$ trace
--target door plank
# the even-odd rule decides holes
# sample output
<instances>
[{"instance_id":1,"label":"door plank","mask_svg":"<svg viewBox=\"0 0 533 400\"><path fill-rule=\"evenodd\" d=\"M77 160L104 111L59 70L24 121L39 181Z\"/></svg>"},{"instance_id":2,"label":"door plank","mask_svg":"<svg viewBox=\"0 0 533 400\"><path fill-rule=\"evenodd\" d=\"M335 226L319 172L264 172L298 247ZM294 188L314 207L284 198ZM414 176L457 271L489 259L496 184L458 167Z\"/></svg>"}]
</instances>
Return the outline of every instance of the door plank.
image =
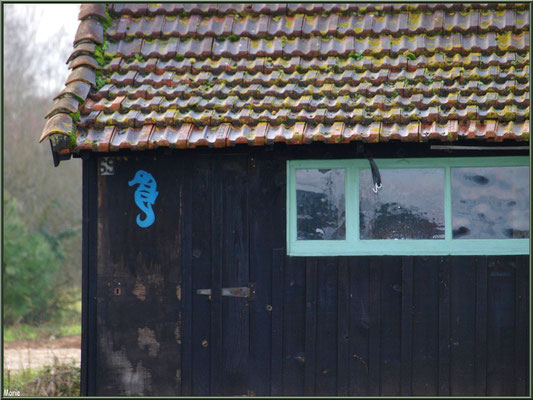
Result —
<instances>
[{"instance_id":1,"label":"door plank","mask_svg":"<svg viewBox=\"0 0 533 400\"><path fill-rule=\"evenodd\" d=\"M223 186L222 203L223 215L221 227L222 231L222 287L245 287L250 283L249 268L248 220L247 175L247 157L240 155L220 156L224 159L221 169ZM221 390L223 395L248 395L249 353L249 305L246 298L229 297L225 296L222 299L222 327Z\"/></svg>"},{"instance_id":2,"label":"door plank","mask_svg":"<svg viewBox=\"0 0 533 400\"><path fill-rule=\"evenodd\" d=\"M198 157L193 162L194 166L191 176L194 187L194 191L191 184L189 188L192 198L189 210L190 219L195 215L194 227L189 235L192 249L190 253L192 282L192 327L191 344L193 356L192 361L192 396L210 395L210 369L206 367L210 361L212 345L210 345L211 337L211 329L210 325L212 304L208 296L197 295L197 289L211 288L212 243L205 239L209 237L213 225L210 212L205 211L211 209L211 197L210 193L213 182L211 174L209 158L205 157Z\"/></svg>"},{"instance_id":3,"label":"door plank","mask_svg":"<svg viewBox=\"0 0 533 400\"><path fill-rule=\"evenodd\" d=\"M218 157L212 156L210 160L210 167L212 179L211 190L211 219L212 223L211 230L211 288L212 292L211 299L211 318L210 322L211 326L210 339L206 345L211 347L210 351L211 355L210 366L210 394L213 396L219 396L223 395L221 382L222 376L221 370L222 362L222 348L223 344L222 335L222 301L221 297L223 261L223 250L220 244L223 238L223 227L225 220L223 212L223 200L224 184L222 174L217 165Z\"/></svg>"}]
</instances>

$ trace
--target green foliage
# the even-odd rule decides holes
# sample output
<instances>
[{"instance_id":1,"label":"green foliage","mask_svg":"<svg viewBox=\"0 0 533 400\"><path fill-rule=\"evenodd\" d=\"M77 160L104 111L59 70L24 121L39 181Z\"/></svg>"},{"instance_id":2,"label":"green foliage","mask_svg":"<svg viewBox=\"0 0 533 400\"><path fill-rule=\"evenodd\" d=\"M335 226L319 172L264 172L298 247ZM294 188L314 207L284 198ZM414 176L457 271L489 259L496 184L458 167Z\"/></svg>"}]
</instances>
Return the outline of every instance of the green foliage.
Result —
<instances>
[{"instance_id":1,"label":"green foliage","mask_svg":"<svg viewBox=\"0 0 533 400\"><path fill-rule=\"evenodd\" d=\"M37 232L31 232L20 217L17 201L5 192L4 205L4 241L5 261L3 274L4 278L4 321L7 325L19 322L34 323L51 319L66 301L58 287L58 273L61 263L61 259L58 252L63 250L58 242L56 250L42 234Z\"/></svg>"},{"instance_id":2,"label":"green foliage","mask_svg":"<svg viewBox=\"0 0 533 400\"><path fill-rule=\"evenodd\" d=\"M74 122L79 122L80 118L80 112L79 110L75 113L71 113L69 114L73 121Z\"/></svg>"},{"instance_id":3,"label":"green foliage","mask_svg":"<svg viewBox=\"0 0 533 400\"><path fill-rule=\"evenodd\" d=\"M104 52L103 47L101 44L100 46L96 46L95 49L93 56L100 66L104 66L106 62L104 56Z\"/></svg>"},{"instance_id":4,"label":"green foliage","mask_svg":"<svg viewBox=\"0 0 533 400\"><path fill-rule=\"evenodd\" d=\"M75 132L71 132L69 135L69 140L68 147L71 149L75 149L77 145L77 136Z\"/></svg>"},{"instance_id":5,"label":"green foliage","mask_svg":"<svg viewBox=\"0 0 533 400\"><path fill-rule=\"evenodd\" d=\"M107 30L109 27L111 23L112 18L111 17L110 12L109 14L109 9L106 4L106 15L105 19L102 20L102 23L104 30Z\"/></svg>"},{"instance_id":6,"label":"green foliage","mask_svg":"<svg viewBox=\"0 0 533 400\"><path fill-rule=\"evenodd\" d=\"M353 51L349 53L348 57L353 59L357 61L363 58L363 53L361 52L353 52Z\"/></svg>"},{"instance_id":7,"label":"green foliage","mask_svg":"<svg viewBox=\"0 0 533 400\"><path fill-rule=\"evenodd\" d=\"M414 60L416 59L416 55L413 53L409 51L405 51L403 54L404 58L405 57L409 60Z\"/></svg>"},{"instance_id":8,"label":"green foliage","mask_svg":"<svg viewBox=\"0 0 533 400\"><path fill-rule=\"evenodd\" d=\"M228 40L232 41L230 42L235 42L239 40L239 37L233 34L231 34L228 36Z\"/></svg>"},{"instance_id":9,"label":"green foliage","mask_svg":"<svg viewBox=\"0 0 533 400\"><path fill-rule=\"evenodd\" d=\"M55 357L53 366L49 366L38 370L24 369L14 373L10 371L4 372L4 388L12 392L19 391L21 396L62 396L75 397L80 396L80 367L73 363L67 364L61 364Z\"/></svg>"},{"instance_id":10,"label":"green foliage","mask_svg":"<svg viewBox=\"0 0 533 400\"><path fill-rule=\"evenodd\" d=\"M101 73L97 73L96 76L96 87L94 87L98 90L102 88L108 81L108 79L104 78L104 77Z\"/></svg>"},{"instance_id":11,"label":"green foliage","mask_svg":"<svg viewBox=\"0 0 533 400\"><path fill-rule=\"evenodd\" d=\"M176 60L179 61L183 61L185 58L186 57L182 54L177 54L176 56Z\"/></svg>"}]
</instances>

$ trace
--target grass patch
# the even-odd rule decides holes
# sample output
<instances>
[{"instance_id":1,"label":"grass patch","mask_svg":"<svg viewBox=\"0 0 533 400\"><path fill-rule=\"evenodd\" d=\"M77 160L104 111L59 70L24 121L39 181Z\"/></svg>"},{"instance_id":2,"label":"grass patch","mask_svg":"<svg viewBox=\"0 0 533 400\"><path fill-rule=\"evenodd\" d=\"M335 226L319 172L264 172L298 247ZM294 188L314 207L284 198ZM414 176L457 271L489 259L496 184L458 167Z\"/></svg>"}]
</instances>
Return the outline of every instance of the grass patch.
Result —
<instances>
[{"instance_id":1,"label":"grass patch","mask_svg":"<svg viewBox=\"0 0 533 400\"><path fill-rule=\"evenodd\" d=\"M9 371L4 372L4 388L12 392L19 391L21 396L80 396L80 368L74 363L61 364L55 357L54 365L42 368L37 370L27 369L15 372Z\"/></svg>"},{"instance_id":2,"label":"grass patch","mask_svg":"<svg viewBox=\"0 0 533 400\"><path fill-rule=\"evenodd\" d=\"M65 310L62 316L56 320L43 323L38 325L24 324L19 323L9 326L4 326L4 341L7 342L19 340L38 340L47 339L53 336L57 338L65 336L77 335L81 335L81 301L77 301L71 305L69 309Z\"/></svg>"},{"instance_id":3,"label":"grass patch","mask_svg":"<svg viewBox=\"0 0 533 400\"><path fill-rule=\"evenodd\" d=\"M65 336L77 335L81 334L81 325L80 321L66 324L50 323L52 322L34 326L25 324L19 324L7 327L4 327L4 341L7 342L19 340L40 340L47 339L53 336L57 338Z\"/></svg>"}]
</instances>

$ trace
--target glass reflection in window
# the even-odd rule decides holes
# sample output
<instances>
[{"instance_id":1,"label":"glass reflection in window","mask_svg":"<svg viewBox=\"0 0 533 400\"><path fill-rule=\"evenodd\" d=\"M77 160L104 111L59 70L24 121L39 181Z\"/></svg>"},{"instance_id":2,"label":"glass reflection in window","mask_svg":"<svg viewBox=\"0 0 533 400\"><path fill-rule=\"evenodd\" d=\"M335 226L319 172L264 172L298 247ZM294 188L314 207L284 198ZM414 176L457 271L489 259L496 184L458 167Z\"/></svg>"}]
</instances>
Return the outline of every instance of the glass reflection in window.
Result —
<instances>
[{"instance_id":1,"label":"glass reflection in window","mask_svg":"<svg viewBox=\"0 0 533 400\"><path fill-rule=\"evenodd\" d=\"M297 240L342 240L346 238L345 229L345 176L344 169L297 169L296 174L297 227Z\"/></svg>"},{"instance_id":2,"label":"glass reflection in window","mask_svg":"<svg viewBox=\"0 0 533 400\"><path fill-rule=\"evenodd\" d=\"M372 192L373 182L370 169L360 170L359 194L360 198L360 239L444 239L444 169L380 169L382 188L376 193Z\"/></svg>"},{"instance_id":3,"label":"glass reflection in window","mask_svg":"<svg viewBox=\"0 0 533 400\"><path fill-rule=\"evenodd\" d=\"M451 173L452 208L452 230L454 239L488 239L529 238L529 166L514 167L452 168Z\"/></svg>"}]
</instances>

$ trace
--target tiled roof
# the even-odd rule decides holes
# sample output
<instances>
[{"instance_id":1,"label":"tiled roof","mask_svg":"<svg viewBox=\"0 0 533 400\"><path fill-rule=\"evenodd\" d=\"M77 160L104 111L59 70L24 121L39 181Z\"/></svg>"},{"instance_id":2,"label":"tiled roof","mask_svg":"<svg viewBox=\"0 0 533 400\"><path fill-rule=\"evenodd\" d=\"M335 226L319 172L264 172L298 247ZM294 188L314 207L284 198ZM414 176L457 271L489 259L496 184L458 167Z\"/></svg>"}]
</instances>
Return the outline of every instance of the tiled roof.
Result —
<instances>
[{"instance_id":1,"label":"tiled roof","mask_svg":"<svg viewBox=\"0 0 533 400\"><path fill-rule=\"evenodd\" d=\"M52 142L60 155L80 150L111 151L125 148L141 150L159 147L187 148L199 146L223 147L238 144L261 145L277 142L300 144L315 141L341 143L357 140L372 142L395 140L410 141L477 139L500 141L504 139L529 140L529 3L382 4L256 4L100 4L82 4L79 17L81 21L74 43L74 50L68 61L72 71L62 92L57 96L41 138L53 136Z\"/></svg>"}]
</instances>

